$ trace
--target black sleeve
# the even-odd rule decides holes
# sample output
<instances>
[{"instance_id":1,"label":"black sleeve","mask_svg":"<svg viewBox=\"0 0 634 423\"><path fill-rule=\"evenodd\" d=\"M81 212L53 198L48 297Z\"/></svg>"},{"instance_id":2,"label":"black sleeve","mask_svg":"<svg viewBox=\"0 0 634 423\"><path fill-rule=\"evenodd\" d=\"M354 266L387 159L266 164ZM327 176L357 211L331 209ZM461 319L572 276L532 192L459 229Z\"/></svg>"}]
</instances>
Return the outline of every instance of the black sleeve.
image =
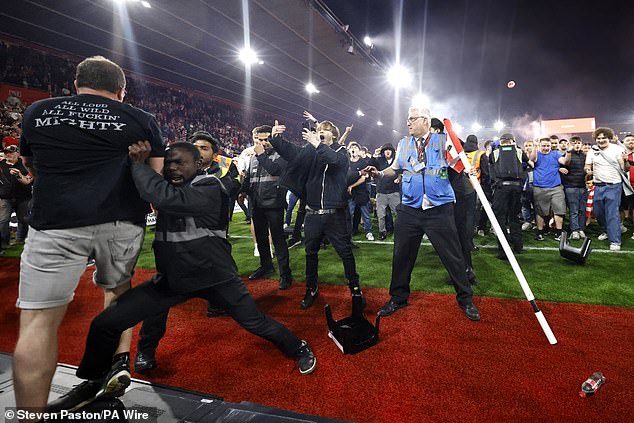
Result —
<instances>
[{"instance_id":1,"label":"black sleeve","mask_svg":"<svg viewBox=\"0 0 634 423\"><path fill-rule=\"evenodd\" d=\"M286 167L287 163L282 157L276 160L271 160L270 156L264 153L260 155L256 155L256 158L261 166L272 176L280 176Z\"/></svg>"},{"instance_id":2,"label":"black sleeve","mask_svg":"<svg viewBox=\"0 0 634 423\"><path fill-rule=\"evenodd\" d=\"M269 137L269 141L280 156L288 162L291 162L299 153L301 147L293 144L285 140L281 136Z\"/></svg>"},{"instance_id":3,"label":"black sleeve","mask_svg":"<svg viewBox=\"0 0 634 423\"><path fill-rule=\"evenodd\" d=\"M151 157L164 157L165 153L165 146L164 146L160 129L156 120L152 115L148 123L149 126L148 131L148 140L150 143L152 148Z\"/></svg>"},{"instance_id":4,"label":"black sleeve","mask_svg":"<svg viewBox=\"0 0 634 423\"><path fill-rule=\"evenodd\" d=\"M338 151L333 150L330 146L320 143L316 150L317 152L317 158L322 162L334 166L341 167L345 168L349 166L349 162L347 156L345 152L345 148L342 148ZM343 153L340 151L343 150Z\"/></svg>"},{"instance_id":5,"label":"black sleeve","mask_svg":"<svg viewBox=\"0 0 634 423\"><path fill-rule=\"evenodd\" d=\"M220 217L222 202L218 200L221 193L219 181L215 178L209 177L204 184L194 185L189 184L177 187L170 184L150 167L144 164L132 164L131 169L136 187L142 199L151 203L159 212L163 212L178 216L209 216L216 220Z\"/></svg>"}]
</instances>

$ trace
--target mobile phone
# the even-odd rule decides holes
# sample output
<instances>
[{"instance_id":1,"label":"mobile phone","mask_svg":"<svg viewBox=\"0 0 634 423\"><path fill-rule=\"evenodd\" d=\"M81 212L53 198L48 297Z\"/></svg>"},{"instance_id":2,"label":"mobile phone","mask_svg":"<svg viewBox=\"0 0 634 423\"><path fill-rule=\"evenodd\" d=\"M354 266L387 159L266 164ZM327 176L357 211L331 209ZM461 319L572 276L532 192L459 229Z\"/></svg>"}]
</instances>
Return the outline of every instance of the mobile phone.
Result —
<instances>
[{"instance_id":1,"label":"mobile phone","mask_svg":"<svg viewBox=\"0 0 634 423\"><path fill-rule=\"evenodd\" d=\"M302 128L308 129L308 130L312 132L316 132L316 129L313 122L309 120L307 120L302 123Z\"/></svg>"}]
</instances>

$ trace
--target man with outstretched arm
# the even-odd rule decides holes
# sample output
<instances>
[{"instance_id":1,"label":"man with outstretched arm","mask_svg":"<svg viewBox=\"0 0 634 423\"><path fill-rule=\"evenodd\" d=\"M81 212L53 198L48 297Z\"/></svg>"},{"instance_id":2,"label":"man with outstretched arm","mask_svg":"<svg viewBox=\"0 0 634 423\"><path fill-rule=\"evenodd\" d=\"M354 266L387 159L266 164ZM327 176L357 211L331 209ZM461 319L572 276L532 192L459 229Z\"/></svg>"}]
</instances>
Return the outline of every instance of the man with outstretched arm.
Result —
<instances>
[{"instance_id":1,"label":"man with outstretched arm","mask_svg":"<svg viewBox=\"0 0 634 423\"><path fill-rule=\"evenodd\" d=\"M174 306L195 297L222 302L231 317L250 332L270 341L288 356L297 358L300 374L312 373L316 366L316 360L308 344L301 340L280 323L265 315L259 310L249 292L238 275L236 264L231 255L231 247L226 238L228 219L227 206L230 199L227 190L218 178L212 175L201 175L199 171L201 163L199 151L192 144L185 142L172 144L166 152L163 177L144 164L151 149L146 141L131 146L129 154L135 183L141 197L152 203L158 211L154 248L157 272L153 278L128 291L93 320L86 342L86 349L77 372L78 377L87 380L49 406L54 410L74 410L100 397L107 397L118 390L121 380L108 381L105 377L110 367L109 363L121 332L147 318L164 312Z\"/></svg>"},{"instance_id":2,"label":"man with outstretched arm","mask_svg":"<svg viewBox=\"0 0 634 423\"><path fill-rule=\"evenodd\" d=\"M417 258L423 234L427 235L454 283L458 305L470 320L480 320L480 313L472 301L472 290L465 271L466 267L454 219L454 208L455 196L447 175L446 145L444 135L430 133L431 117L429 109L410 107L407 122L410 136L402 139L399 143L394 162L391 167L379 172L375 167L368 166L365 171L373 177L389 177L398 171L402 171L402 203L398 206L394 232L394 247L390 288L391 299L377 312L381 316L388 316L406 306L410 291L411 274Z\"/></svg>"}]
</instances>

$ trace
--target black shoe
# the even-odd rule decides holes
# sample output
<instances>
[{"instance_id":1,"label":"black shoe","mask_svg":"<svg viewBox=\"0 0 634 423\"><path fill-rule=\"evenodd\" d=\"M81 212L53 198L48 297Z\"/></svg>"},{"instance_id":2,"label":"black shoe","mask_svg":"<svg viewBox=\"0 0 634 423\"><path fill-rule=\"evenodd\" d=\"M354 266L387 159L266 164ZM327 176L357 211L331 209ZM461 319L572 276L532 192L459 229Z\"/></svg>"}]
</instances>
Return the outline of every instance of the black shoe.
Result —
<instances>
[{"instance_id":1,"label":"black shoe","mask_svg":"<svg viewBox=\"0 0 634 423\"><path fill-rule=\"evenodd\" d=\"M48 412L59 412L63 410L72 411L76 410L92 402L97 398L97 394L102 390L103 384L103 379L96 380L87 380L77 385L71 390L69 392L48 404L46 410Z\"/></svg>"},{"instance_id":2,"label":"black shoe","mask_svg":"<svg viewBox=\"0 0 634 423\"><path fill-rule=\"evenodd\" d=\"M316 367L317 361L310 347L306 341L302 340L301 345L296 355L298 362L298 366L299 370L302 375L306 375L312 373Z\"/></svg>"},{"instance_id":3,"label":"black shoe","mask_svg":"<svg viewBox=\"0 0 634 423\"><path fill-rule=\"evenodd\" d=\"M312 306L319 295L319 290L317 286L314 290L310 290L312 289L307 287L305 295L300 304L301 308L302 309L306 309Z\"/></svg>"},{"instance_id":4,"label":"black shoe","mask_svg":"<svg viewBox=\"0 0 634 423\"><path fill-rule=\"evenodd\" d=\"M288 249L290 249L303 243L302 242L301 236L300 238L291 237L288 242L287 245L288 245Z\"/></svg>"},{"instance_id":5,"label":"black shoe","mask_svg":"<svg viewBox=\"0 0 634 423\"><path fill-rule=\"evenodd\" d=\"M379 235L379 240L381 240L381 241L386 239L387 237L387 233L385 232L380 232Z\"/></svg>"},{"instance_id":6,"label":"black shoe","mask_svg":"<svg viewBox=\"0 0 634 423\"><path fill-rule=\"evenodd\" d=\"M135 359L134 370L138 373L142 373L156 368L156 364L155 353L154 351L147 351L145 352L138 350Z\"/></svg>"},{"instance_id":7,"label":"black shoe","mask_svg":"<svg viewBox=\"0 0 634 423\"><path fill-rule=\"evenodd\" d=\"M537 234L536 234L534 239L538 241L543 241L544 239L544 238L543 234L539 233Z\"/></svg>"},{"instance_id":8,"label":"black shoe","mask_svg":"<svg viewBox=\"0 0 634 423\"><path fill-rule=\"evenodd\" d=\"M476 307L473 303L471 303L464 306L460 306L460 308L464 311L467 318L473 321L479 321L481 317L480 313Z\"/></svg>"},{"instance_id":9,"label":"black shoe","mask_svg":"<svg viewBox=\"0 0 634 423\"><path fill-rule=\"evenodd\" d=\"M225 309L215 306L208 304L207 311L207 316L208 318L212 318L226 316L228 315L228 313Z\"/></svg>"},{"instance_id":10,"label":"black shoe","mask_svg":"<svg viewBox=\"0 0 634 423\"><path fill-rule=\"evenodd\" d=\"M272 267L268 268L262 267L260 267L248 277L249 280L253 280L260 279L264 277L273 273L274 273L275 269Z\"/></svg>"},{"instance_id":11,"label":"black shoe","mask_svg":"<svg viewBox=\"0 0 634 423\"><path fill-rule=\"evenodd\" d=\"M282 290L286 290L290 288L293 280L291 276L284 276L280 278L279 285L279 289Z\"/></svg>"},{"instance_id":12,"label":"black shoe","mask_svg":"<svg viewBox=\"0 0 634 423\"><path fill-rule=\"evenodd\" d=\"M554 240L559 241L561 240L561 233L557 233L554 237Z\"/></svg>"},{"instance_id":13,"label":"black shoe","mask_svg":"<svg viewBox=\"0 0 634 423\"><path fill-rule=\"evenodd\" d=\"M378 311L377 315L384 317L389 316L396 312L398 310L407 306L407 302L403 303L397 303L392 300L390 300Z\"/></svg>"},{"instance_id":14,"label":"black shoe","mask_svg":"<svg viewBox=\"0 0 634 423\"><path fill-rule=\"evenodd\" d=\"M358 285L351 288L350 289L352 297L353 306L354 308L355 300L360 298L361 311L362 311L366 308L367 302L359 286Z\"/></svg>"},{"instance_id":15,"label":"black shoe","mask_svg":"<svg viewBox=\"0 0 634 423\"><path fill-rule=\"evenodd\" d=\"M130 385L130 360L129 353L125 353L121 354L115 355L110 372L106 375L102 391L96 397L105 397L109 398L122 396L125 392L126 388Z\"/></svg>"}]
</instances>

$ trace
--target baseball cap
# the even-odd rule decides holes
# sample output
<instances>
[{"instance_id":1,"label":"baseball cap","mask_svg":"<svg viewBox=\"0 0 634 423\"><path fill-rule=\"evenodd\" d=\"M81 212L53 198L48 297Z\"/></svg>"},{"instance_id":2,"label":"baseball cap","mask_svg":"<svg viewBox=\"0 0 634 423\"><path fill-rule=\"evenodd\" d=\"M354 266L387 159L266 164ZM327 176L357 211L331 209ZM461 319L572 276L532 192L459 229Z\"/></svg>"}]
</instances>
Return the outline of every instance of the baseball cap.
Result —
<instances>
[{"instance_id":1,"label":"baseball cap","mask_svg":"<svg viewBox=\"0 0 634 423\"><path fill-rule=\"evenodd\" d=\"M500 140L513 140L515 139L513 135L509 133L506 133L500 136Z\"/></svg>"},{"instance_id":2,"label":"baseball cap","mask_svg":"<svg viewBox=\"0 0 634 423\"><path fill-rule=\"evenodd\" d=\"M8 145L2 150L6 153L14 153L19 151L17 146L15 145Z\"/></svg>"}]
</instances>

